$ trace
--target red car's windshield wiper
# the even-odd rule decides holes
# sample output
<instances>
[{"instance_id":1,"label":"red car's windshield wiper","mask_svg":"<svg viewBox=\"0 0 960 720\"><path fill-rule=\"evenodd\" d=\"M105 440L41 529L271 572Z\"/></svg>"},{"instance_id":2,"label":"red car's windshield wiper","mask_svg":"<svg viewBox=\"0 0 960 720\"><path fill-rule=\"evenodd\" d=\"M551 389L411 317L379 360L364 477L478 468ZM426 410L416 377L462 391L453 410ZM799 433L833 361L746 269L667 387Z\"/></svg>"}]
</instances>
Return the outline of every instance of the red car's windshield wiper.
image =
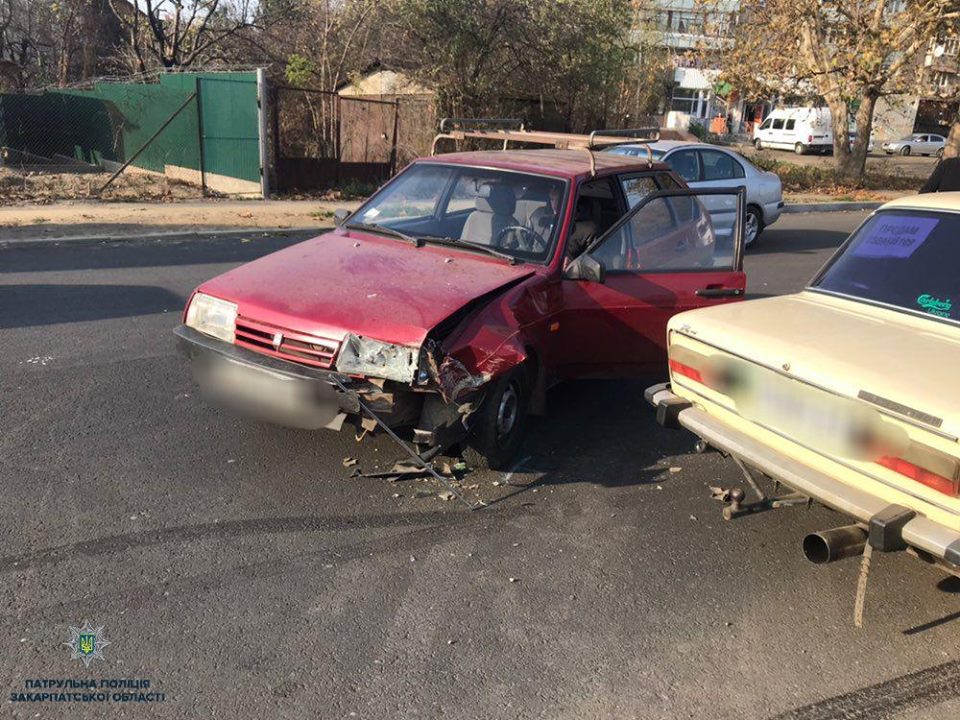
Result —
<instances>
[{"instance_id":1,"label":"red car's windshield wiper","mask_svg":"<svg viewBox=\"0 0 960 720\"><path fill-rule=\"evenodd\" d=\"M390 227L373 223L355 222L344 225L349 229L354 229L377 233L400 239L411 243L416 247L422 246L423 239L411 236Z\"/></svg>"},{"instance_id":2,"label":"red car's windshield wiper","mask_svg":"<svg viewBox=\"0 0 960 720\"><path fill-rule=\"evenodd\" d=\"M508 261L511 265L525 262L520 258L516 257L486 245L465 240L459 238L435 236L424 235L417 238L418 240L445 245L468 247Z\"/></svg>"}]
</instances>

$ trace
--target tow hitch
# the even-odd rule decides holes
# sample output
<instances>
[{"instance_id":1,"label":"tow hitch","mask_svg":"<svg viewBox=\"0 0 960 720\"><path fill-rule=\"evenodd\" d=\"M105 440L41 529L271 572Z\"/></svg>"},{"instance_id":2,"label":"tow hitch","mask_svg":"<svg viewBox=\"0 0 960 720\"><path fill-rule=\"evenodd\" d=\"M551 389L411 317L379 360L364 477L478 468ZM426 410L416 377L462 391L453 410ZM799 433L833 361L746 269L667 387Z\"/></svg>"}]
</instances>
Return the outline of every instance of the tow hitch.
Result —
<instances>
[{"instance_id":1,"label":"tow hitch","mask_svg":"<svg viewBox=\"0 0 960 720\"><path fill-rule=\"evenodd\" d=\"M788 493L771 497L766 495L747 466L736 456L728 455L740 469L748 484L756 496L756 501L746 502L746 493L741 487L729 488L710 486L712 498L718 500L724 504L722 512L724 520L731 520L742 516L764 511L786 507L802 505L809 506L812 502L810 498L798 493ZM706 444L701 440L697 446L703 445L703 449L697 448L697 452L703 452L706 448ZM779 490L779 483L775 483L775 492Z\"/></svg>"}]
</instances>

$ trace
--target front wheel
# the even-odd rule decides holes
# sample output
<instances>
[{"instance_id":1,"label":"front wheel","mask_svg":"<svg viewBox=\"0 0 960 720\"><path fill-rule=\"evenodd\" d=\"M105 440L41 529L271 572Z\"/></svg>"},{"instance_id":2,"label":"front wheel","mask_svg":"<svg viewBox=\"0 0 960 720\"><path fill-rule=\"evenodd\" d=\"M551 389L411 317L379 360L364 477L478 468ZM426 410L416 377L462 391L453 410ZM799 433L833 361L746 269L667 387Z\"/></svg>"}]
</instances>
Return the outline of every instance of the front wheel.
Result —
<instances>
[{"instance_id":1,"label":"front wheel","mask_svg":"<svg viewBox=\"0 0 960 720\"><path fill-rule=\"evenodd\" d=\"M464 457L470 465L498 470L505 468L519 451L528 424L528 383L524 368L517 368L491 383L480 408L472 418L471 431L464 448Z\"/></svg>"},{"instance_id":2,"label":"front wheel","mask_svg":"<svg viewBox=\"0 0 960 720\"><path fill-rule=\"evenodd\" d=\"M762 150L763 146L762 147L762 142L760 138L756 138L753 143L756 150Z\"/></svg>"},{"instance_id":3,"label":"front wheel","mask_svg":"<svg viewBox=\"0 0 960 720\"><path fill-rule=\"evenodd\" d=\"M904 146L900 151L899 155L904 156L908 156L911 154L911 150L910 146Z\"/></svg>"},{"instance_id":4,"label":"front wheel","mask_svg":"<svg viewBox=\"0 0 960 720\"><path fill-rule=\"evenodd\" d=\"M763 221L761 212L756 206L747 206L745 216L744 243L745 247L750 247L755 244L763 228Z\"/></svg>"},{"instance_id":5,"label":"front wheel","mask_svg":"<svg viewBox=\"0 0 960 720\"><path fill-rule=\"evenodd\" d=\"M942 159L944 154L944 148L941 148L936 151L936 156L938 159Z\"/></svg>"}]
</instances>

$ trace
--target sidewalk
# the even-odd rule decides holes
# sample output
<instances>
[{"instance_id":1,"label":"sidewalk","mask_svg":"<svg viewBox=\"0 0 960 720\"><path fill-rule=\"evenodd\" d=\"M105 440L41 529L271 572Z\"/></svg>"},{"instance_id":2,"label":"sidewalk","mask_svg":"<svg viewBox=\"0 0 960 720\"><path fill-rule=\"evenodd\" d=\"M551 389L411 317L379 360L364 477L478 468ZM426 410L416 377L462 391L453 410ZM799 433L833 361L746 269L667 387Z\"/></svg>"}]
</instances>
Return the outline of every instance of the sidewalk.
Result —
<instances>
[{"instance_id":1,"label":"sidewalk","mask_svg":"<svg viewBox=\"0 0 960 720\"><path fill-rule=\"evenodd\" d=\"M285 229L333 227L333 211L339 208L356 209L360 201L313 201L303 200L281 201L222 201L210 200L163 203L115 203L72 201L48 204L0 207L0 242L27 239L61 239L82 236L127 236L202 232L231 229Z\"/></svg>"},{"instance_id":2,"label":"sidewalk","mask_svg":"<svg viewBox=\"0 0 960 720\"><path fill-rule=\"evenodd\" d=\"M268 200L264 201L207 200L161 203L144 203L67 201L42 205L0 206L0 243L92 239L155 237L201 233L300 230L314 230L333 227L333 213L337 208L356 209L361 201ZM901 192L873 193L882 197L879 201L865 201L860 198L799 193L785 195L785 212L822 212L853 211L878 207L882 202L909 194Z\"/></svg>"}]
</instances>

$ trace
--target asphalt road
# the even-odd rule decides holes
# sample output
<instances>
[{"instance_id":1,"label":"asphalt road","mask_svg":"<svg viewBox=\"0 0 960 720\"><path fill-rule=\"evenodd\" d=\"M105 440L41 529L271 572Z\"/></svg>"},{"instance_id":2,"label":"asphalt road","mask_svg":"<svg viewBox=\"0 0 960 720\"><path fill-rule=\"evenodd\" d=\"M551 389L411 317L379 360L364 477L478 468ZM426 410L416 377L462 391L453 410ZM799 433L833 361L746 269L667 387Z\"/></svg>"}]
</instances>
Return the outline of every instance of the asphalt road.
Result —
<instances>
[{"instance_id":1,"label":"asphalt road","mask_svg":"<svg viewBox=\"0 0 960 720\"><path fill-rule=\"evenodd\" d=\"M551 416L536 423L514 475L472 473L468 480L491 506L472 513L455 502L414 495L432 484L351 479L342 459L355 456L364 470L387 467L399 454L386 438L358 445L351 434L309 434L241 421L200 403L170 334L187 293L204 279L293 240L223 239L0 249L0 669L7 714L15 717L246 718L739 718L812 720L956 717L960 711L960 583L904 555L875 556L863 630L851 624L857 561L815 567L802 559L803 534L843 523L824 508L774 511L725 524L706 486L740 484L735 467L715 454L692 455L693 437L659 429L642 398L643 383L579 383L556 389L549 397ZM798 290L862 214L787 215L746 259L754 296ZM33 678L147 678L166 700L148 706L111 701L104 705L8 702ZM111 642L86 670L64 644L86 618Z\"/></svg>"}]
</instances>

